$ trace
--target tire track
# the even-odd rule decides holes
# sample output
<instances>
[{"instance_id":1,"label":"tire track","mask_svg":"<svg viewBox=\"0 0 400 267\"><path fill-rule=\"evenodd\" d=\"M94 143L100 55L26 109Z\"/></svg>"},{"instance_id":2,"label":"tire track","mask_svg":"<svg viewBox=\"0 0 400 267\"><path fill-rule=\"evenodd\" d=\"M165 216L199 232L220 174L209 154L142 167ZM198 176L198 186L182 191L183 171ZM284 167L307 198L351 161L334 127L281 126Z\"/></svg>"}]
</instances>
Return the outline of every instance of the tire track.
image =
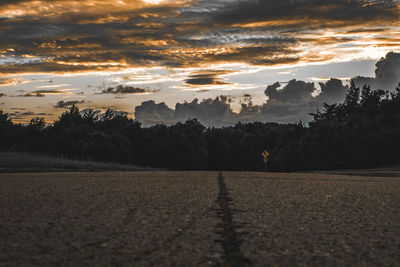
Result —
<instances>
[{"instance_id":1,"label":"tire track","mask_svg":"<svg viewBox=\"0 0 400 267\"><path fill-rule=\"evenodd\" d=\"M236 229L241 227L241 224L238 224L233 221L234 212L238 211L232 208L233 205L232 200L229 196L229 193L225 183L223 175L220 173L218 177L219 194L216 203L219 207L216 211L217 216L220 220L220 223L217 224L217 234L220 235L220 239L216 240L216 242L220 243L224 252L222 256L223 262L217 265L228 266L248 266L252 264L251 260L247 258L241 253L240 248L242 244L241 234Z\"/></svg>"}]
</instances>

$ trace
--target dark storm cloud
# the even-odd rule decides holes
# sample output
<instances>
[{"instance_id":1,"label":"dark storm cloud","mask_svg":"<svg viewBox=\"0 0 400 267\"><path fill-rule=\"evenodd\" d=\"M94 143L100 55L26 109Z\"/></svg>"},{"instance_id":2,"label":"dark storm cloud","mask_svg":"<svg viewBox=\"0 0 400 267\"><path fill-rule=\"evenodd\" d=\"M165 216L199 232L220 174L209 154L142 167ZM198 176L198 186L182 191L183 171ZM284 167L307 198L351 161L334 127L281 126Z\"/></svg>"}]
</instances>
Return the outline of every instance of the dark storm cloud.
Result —
<instances>
[{"instance_id":1,"label":"dark storm cloud","mask_svg":"<svg viewBox=\"0 0 400 267\"><path fill-rule=\"evenodd\" d=\"M86 103L85 102L84 100L76 100L66 101L60 100L62 101L58 101L54 107L57 108L68 108L74 105Z\"/></svg>"},{"instance_id":2,"label":"dark storm cloud","mask_svg":"<svg viewBox=\"0 0 400 267\"><path fill-rule=\"evenodd\" d=\"M374 78L370 77L361 77L361 76L351 79L355 82L356 86L361 87L365 85L371 86L371 88L375 89L394 90L400 81L400 53L390 52L386 56L376 63L375 76Z\"/></svg>"},{"instance_id":3,"label":"dark storm cloud","mask_svg":"<svg viewBox=\"0 0 400 267\"><path fill-rule=\"evenodd\" d=\"M361 34L367 26L371 29L366 32L384 33L385 27L394 26L399 17L398 1L320 0L285 0L213 1L209 0L197 1L176 1L158 5L152 5L136 0L125 0L123 5L115 1L50 1L2 1L0 5L3 9L0 14L3 18L0 27L0 52L14 61L5 65L0 65L0 73L42 72L46 73L100 71L115 71L130 67L145 66L188 67L217 63L236 62L259 65L292 64L301 61L308 61L302 54L302 49L308 45L325 45L345 43L352 41L351 37L319 39L319 33L311 31L316 30L343 28L343 32L350 34ZM320 56L316 50L314 57L322 61L332 58ZM388 36L388 43L396 44L395 36ZM313 36L305 38L302 33ZM12 8L6 4L13 4Z\"/></svg>"}]
</instances>

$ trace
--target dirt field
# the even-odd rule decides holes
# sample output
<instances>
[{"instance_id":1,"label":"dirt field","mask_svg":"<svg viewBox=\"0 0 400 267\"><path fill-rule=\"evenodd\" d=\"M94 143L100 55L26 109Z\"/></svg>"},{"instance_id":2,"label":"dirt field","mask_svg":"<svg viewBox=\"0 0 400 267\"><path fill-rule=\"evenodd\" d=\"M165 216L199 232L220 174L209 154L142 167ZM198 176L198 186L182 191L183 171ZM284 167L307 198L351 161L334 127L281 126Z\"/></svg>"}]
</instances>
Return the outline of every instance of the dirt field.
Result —
<instances>
[{"instance_id":1,"label":"dirt field","mask_svg":"<svg viewBox=\"0 0 400 267\"><path fill-rule=\"evenodd\" d=\"M170 265L191 266L319 266L323 265L338 266L398 266L400 261L400 179L393 177L370 177L324 174L292 174L192 172L98 172L70 173L0 174L0 266L166 266Z\"/></svg>"}]
</instances>

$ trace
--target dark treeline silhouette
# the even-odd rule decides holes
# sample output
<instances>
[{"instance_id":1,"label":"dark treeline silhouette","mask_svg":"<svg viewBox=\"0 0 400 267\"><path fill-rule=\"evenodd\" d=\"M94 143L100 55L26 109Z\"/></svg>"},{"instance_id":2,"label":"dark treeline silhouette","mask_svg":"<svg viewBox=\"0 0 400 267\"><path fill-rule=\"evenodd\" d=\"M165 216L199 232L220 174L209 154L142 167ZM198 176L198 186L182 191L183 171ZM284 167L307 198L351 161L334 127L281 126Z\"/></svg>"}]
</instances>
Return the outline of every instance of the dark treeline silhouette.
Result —
<instances>
[{"instance_id":1,"label":"dark treeline silhouette","mask_svg":"<svg viewBox=\"0 0 400 267\"><path fill-rule=\"evenodd\" d=\"M66 111L52 124L46 125L44 118L34 118L28 125L14 124L7 113L0 112L0 151L23 151L60 156L68 158L132 164L177 170L264 170L264 165L261 155L262 151L268 150L270 154L268 169L272 171L283 171L358 168L367 168L397 164L400 162L400 85L391 93L381 90L373 90L365 86L361 90L352 84L343 103L330 105L325 104L323 110L312 114L313 120L307 125L301 123L287 124L252 122L254 123L238 123L234 126L221 128L206 128L194 118L183 123L179 122L171 126L157 125L150 127L141 127L140 123L129 118L125 114L108 109L103 115L91 109L80 111L75 105Z\"/></svg>"}]
</instances>

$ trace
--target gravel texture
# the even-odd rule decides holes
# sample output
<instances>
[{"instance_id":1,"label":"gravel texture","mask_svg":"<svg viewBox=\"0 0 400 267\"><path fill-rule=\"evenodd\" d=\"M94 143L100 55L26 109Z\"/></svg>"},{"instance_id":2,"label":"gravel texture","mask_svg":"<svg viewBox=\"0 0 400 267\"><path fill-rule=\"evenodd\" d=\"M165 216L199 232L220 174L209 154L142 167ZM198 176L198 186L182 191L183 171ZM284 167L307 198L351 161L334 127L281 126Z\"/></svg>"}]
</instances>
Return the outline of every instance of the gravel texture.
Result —
<instances>
[{"instance_id":1,"label":"gravel texture","mask_svg":"<svg viewBox=\"0 0 400 267\"><path fill-rule=\"evenodd\" d=\"M225 182L234 201L234 206L238 211L235 215L235 221L244 226L238 230L243 233L241 237L243 241L241 248L242 254L253 261L255 266L322 266L400 266L400 178L380 178L310 174L249 174L225 173Z\"/></svg>"},{"instance_id":2,"label":"gravel texture","mask_svg":"<svg viewBox=\"0 0 400 267\"><path fill-rule=\"evenodd\" d=\"M0 174L0 266L251 266L400 266L400 179L388 177L369 177L323 174L283 174L224 172L220 175L216 172L112 172L76 173L62 173Z\"/></svg>"},{"instance_id":3,"label":"gravel texture","mask_svg":"<svg viewBox=\"0 0 400 267\"><path fill-rule=\"evenodd\" d=\"M214 228L218 221L213 210L218 192L216 180L218 173L175 173L155 172L135 173L80 173L6 174L0 175L0 266L131 266L178 265L193 266L213 264L213 257L219 253L219 246L213 240L218 238Z\"/></svg>"}]
</instances>

